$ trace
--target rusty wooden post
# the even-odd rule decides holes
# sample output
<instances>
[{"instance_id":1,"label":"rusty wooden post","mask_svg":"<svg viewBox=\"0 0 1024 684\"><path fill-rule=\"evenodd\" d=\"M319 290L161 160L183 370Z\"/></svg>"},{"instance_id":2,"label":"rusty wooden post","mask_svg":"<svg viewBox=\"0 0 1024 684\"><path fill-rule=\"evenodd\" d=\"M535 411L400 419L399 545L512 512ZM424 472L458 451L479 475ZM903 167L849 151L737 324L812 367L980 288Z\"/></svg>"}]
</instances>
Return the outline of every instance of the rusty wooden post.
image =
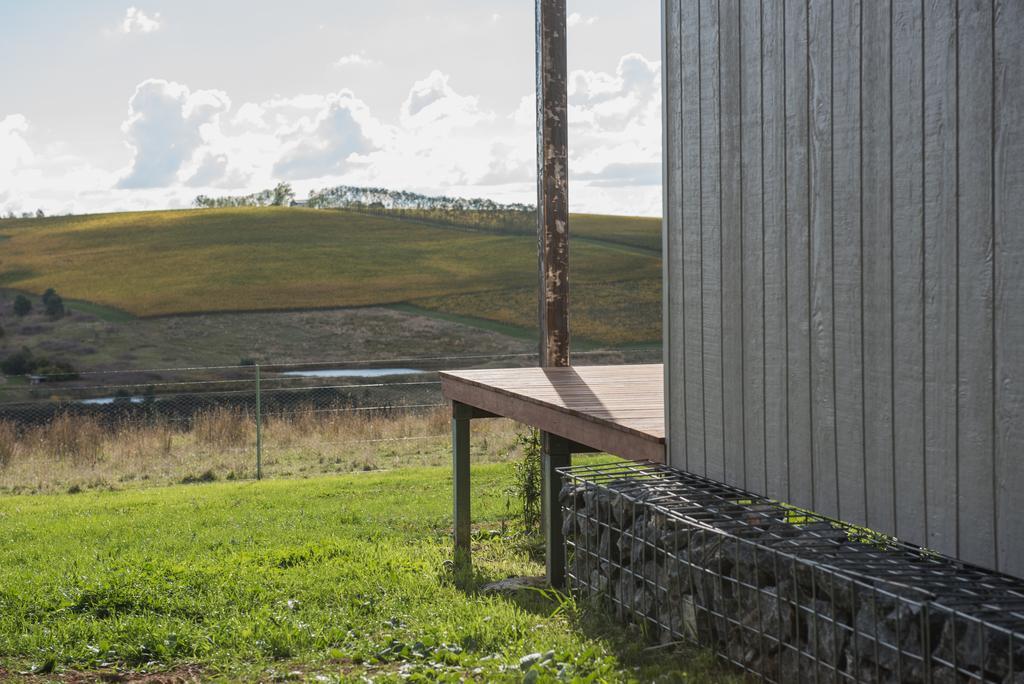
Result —
<instances>
[{"instance_id":1,"label":"rusty wooden post","mask_svg":"<svg viewBox=\"0 0 1024 684\"><path fill-rule=\"evenodd\" d=\"M568 188L567 62L566 33L566 0L536 0L538 219L540 354L540 366L569 366L568 275L568 246L569 234L567 192Z\"/></svg>"},{"instance_id":2,"label":"rusty wooden post","mask_svg":"<svg viewBox=\"0 0 1024 684\"><path fill-rule=\"evenodd\" d=\"M568 175L566 0L536 0L538 223L540 366L545 367L569 366L568 205L567 201ZM563 588L565 560L558 495L560 480L556 469L569 464L571 456L562 438L542 432L542 524L546 542L547 580L556 588Z\"/></svg>"}]
</instances>

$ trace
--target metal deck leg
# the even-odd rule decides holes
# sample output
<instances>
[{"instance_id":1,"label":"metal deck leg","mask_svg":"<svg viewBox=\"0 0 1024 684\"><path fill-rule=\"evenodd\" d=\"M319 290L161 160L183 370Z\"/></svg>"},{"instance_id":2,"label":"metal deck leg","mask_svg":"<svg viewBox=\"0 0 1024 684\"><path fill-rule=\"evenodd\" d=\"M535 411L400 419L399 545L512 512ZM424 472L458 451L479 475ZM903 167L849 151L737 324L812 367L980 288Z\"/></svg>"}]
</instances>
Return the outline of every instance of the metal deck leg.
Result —
<instances>
[{"instance_id":1,"label":"metal deck leg","mask_svg":"<svg viewBox=\"0 0 1024 684\"><path fill-rule=\"evenodd\" d=\"M469 406L453 401L452 406L453 497L454 541L454 562L457 571L470 570L471 564L470 449L470 426L472 411Z\"/></svg>"},{"instance_id":2,"label":"metal deck leg","mask_svg":"<svg viewBox=\"0 0 1024 684\"><path fill-rule=\"evenodd\" d=\"M565 588L565 545L563 535L559 499L561 479L556 469L568 466L571 462L571 445L566 439L542 431L541 435L542 483L542 526L545 536L546 564L546 572L548 583L554 588Z\"/></svg>"}]
</instances>

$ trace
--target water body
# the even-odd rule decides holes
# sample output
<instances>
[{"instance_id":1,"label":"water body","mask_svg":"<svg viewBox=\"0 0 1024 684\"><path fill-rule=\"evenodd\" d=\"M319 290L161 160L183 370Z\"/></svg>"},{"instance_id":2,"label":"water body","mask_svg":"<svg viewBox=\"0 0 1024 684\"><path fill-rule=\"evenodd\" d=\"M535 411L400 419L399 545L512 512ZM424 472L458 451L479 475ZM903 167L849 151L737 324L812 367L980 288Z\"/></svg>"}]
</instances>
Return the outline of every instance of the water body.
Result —
<instances>
[{"instance_id":1,"label":"water body","mask_svg":"<svg viewBox=\"0 0 1024 684\"><path fill-rule=\"evenodd\" d=\"M129 401L134 404L139 404L145 402L145 397L141 396L132 396L128 397L104 397L81 400L77 403L89 405L107 405L112 404L116 401Z\"/></svg>"},{"instance_id":2,"label":"water body","mask_svg":"<svg viewBox=\"0 0 1024 684\"><path fill-rule=\"evenodd\" d=\"M372 369L330 369L299 371L290 371L281 373L280 375L296 377L335 378L345 378L349 377L364 378L370 378L425 373L421 370L408 368L374 368Z\"/></svg>"}]
</instances>

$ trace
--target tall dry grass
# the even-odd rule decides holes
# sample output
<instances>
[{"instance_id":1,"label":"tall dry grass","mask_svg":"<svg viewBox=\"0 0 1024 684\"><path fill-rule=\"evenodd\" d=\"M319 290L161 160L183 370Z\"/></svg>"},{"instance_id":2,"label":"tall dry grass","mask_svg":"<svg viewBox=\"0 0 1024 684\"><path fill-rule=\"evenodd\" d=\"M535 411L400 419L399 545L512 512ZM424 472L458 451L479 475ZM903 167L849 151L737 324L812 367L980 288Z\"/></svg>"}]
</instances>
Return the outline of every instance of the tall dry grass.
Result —
<instances>
[{"instance_id":1,"label":"tall dry grass","mask_svg":"<svg viewBox=\"0 0 1024 684\"><path fill-rule=\"evenodd\" d=\"M95 418L74 416L67 414L57 416L44 430L37 430L33 433L38 439L39 447L55 461L69 461L78 466L86 466L93 465L100 459L106 431Z\"/></svg>"},{"instance_id":2,"label":"tall dry grass","mask_svg":"<svg viewBox=\"0 0 1024 684\"><path fill-rule=\"evenodd\" d=\"M243 447L251 440L251 434L254 430L254 418L245 412L229 408L217 407L207 412L201 413L193 420L192 431L196 442L205 446L220 449L227 449Z\"/></svg>"},{"instance_id":3,"label":"tall dry grass","mask_svg":"<svg viewBox=\"0 0 1024 684\"><path fill-rule=\"evenodd\" d=\"M24 428L0 421L0 492L46 492L230 479L250 479L256 476L256 430L253 415L218 407L187 422L125 422L111 426L83 416L61 415L48 424ZM450 462L449 411L441 407L429 410L384 413L346 410L300 410L283 415L267 415L261 429L263 477L304 477L343 472L445 464ZM515 443L516 425L506 420L476 421L473 438L474 460L493 461L507 458Z\"/></svg>"},{"instance_id":4,"label":"tall dry grass","mask_svg":"<svg viewBox=\"0 0 1024 684\"><path fill-rule=\"evenodd\" d=\"M15 458L19 445L18 435L16 427L13 423L6 421L0 421L0 469L4 468Z\"/></svg>"}]
</instances>

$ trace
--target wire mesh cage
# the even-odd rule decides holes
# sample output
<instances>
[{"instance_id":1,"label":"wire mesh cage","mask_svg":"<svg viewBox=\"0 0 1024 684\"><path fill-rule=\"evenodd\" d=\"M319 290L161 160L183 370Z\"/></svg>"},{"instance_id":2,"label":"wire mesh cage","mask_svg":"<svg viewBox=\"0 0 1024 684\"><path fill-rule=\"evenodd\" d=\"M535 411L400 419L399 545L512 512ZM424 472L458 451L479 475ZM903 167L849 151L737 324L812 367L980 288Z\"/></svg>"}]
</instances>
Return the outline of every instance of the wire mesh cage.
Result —
<instances>
[{"instance_id":1,"label":"wire mesh cage","mask_svg":"<svg viewBox=\"0 0 1024 684\"><path fill-rule=\"evenodd\" d=\"M720 657L767 682L990 682L1024 684L1024 581L968 565L907 544L662 465L636 462L565 467L561 495L568 581L574 594L606 602L619 617L637 622L662 642L687 641L709 647Z\"/></svg>"}]
</instances>

